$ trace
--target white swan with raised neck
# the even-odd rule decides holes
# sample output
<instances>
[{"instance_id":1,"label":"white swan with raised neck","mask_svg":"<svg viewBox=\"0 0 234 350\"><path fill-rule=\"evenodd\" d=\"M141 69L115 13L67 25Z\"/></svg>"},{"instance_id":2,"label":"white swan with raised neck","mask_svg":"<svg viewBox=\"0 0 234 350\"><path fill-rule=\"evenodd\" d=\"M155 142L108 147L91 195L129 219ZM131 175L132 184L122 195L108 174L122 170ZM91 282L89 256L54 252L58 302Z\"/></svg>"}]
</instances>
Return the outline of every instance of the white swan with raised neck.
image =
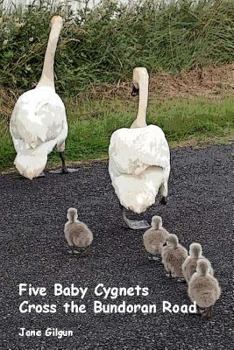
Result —
<instances>
[{"instance_id":1,"label":"white swan with raised neck","mask_svg":"<svg viewBox=\"0 0 234 350\"><path fill-rule=\"evenodd\" d=\"M68 130L65 107L61 99L55 91L54 76L54 62L55 54L60 33L63 26L63 19L59 16L54 16L51 21L51 28L45 55L43 68L40 80L35 88L26 92L20 96L15 105L10 122L10 129L15 149L17 153L14 163L17 169L21 175L27 178L32 179L39 176L43 171L47 162L47 156L53 149L56 146L61 156L63 169L66 170L63 154L65 147L65 142Z\"/></svg>"},{"instance_id":2,"label":"white swan with raised neck","mask_svg":"<svg viewBox=\"0 0 234 350\"><path fill-rule=\"evenodd\" d=\"M162 196L161 203L166 205L166 198L168 194L168 182L170 171L170 153L168 144L162 129L155 125L147 125L146 118L148 99L148 93L149 77L146 68L142 67L136 67L133 72L133 89L132 93L136 94L139 89L139 100L137 116L130 128L123 128L115 131L111 137L109 149L109 172L114 189L121 206L138 214L142 213L155 203L156 197L159 192ZM133 229L139 229L148 228L149 224L144 221L132 221L128 219L123 210L123 216L124 220L129 227Z\"/></svg>"}]
</instances>

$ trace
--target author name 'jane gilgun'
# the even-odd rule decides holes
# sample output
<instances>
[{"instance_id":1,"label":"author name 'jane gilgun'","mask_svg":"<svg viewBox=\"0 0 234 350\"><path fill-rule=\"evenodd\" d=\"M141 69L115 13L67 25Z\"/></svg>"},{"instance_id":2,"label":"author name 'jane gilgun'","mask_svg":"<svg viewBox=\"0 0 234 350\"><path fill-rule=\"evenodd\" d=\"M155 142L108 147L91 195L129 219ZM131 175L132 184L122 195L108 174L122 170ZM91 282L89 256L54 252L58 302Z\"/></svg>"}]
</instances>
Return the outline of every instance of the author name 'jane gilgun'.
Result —
<instances>
[{"instance_id":1,"label":"author name 'jane gilgun'","mask_svg":"<svg viewBox=\"0 0 234 350\"><path fill-rule=\"evenodd\" d=\"M23 327L21 328L20 329L18 335L21 337L43 337L41 336L50 337L55 337L59 339L63 338L64 337L72 337L73 335L73 331L71 330L61 330L57 328L47 328L47 329L43 331L39 329L27 329Z\"/></svg>"}]
</instances>

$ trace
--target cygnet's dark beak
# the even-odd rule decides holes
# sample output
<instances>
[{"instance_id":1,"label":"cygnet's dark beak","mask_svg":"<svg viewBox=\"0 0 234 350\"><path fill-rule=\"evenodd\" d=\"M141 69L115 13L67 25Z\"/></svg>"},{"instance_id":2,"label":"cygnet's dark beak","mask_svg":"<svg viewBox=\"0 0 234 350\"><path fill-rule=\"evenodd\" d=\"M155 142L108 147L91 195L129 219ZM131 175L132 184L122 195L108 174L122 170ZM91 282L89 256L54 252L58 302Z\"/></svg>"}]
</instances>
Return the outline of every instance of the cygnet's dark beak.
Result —
<instances>
[{"instance_id":1,"label":"cygnet's dark beak","mask_svg":"<svg viewBox=\"0 0 234 350\"><path fill-rule=\"evenodd\" d=\"M167 246L167 245L166 241L163 245L163 246Z\"/></svg>"},{"instance_id":2,"label":"cygnet's dark beak","mask_svg":"<svg viewBox=\"0 0 234 350\"><path fill-rule=\"evenodd\" d=\"M136 88L134 84L132 85L132 89L131 96L133 96L134 97L139 95L139 88Z\"/></svg>"}]
</instances>

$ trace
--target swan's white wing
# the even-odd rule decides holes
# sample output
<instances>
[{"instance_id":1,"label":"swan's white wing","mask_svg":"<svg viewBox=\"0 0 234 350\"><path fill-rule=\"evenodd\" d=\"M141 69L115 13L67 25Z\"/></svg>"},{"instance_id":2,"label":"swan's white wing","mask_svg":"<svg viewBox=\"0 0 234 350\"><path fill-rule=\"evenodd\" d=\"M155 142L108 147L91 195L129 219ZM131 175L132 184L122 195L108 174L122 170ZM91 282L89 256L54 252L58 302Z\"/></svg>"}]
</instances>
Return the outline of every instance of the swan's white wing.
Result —
<instances>
[{"instance_id":1,"label":"swan's white wing","mask_svg":"<svg viewBox=\"0 0 234 350\"><path fill-rule=\"evenodd\" d=\"M149 126L142 128L129 129L125 128L117 130L112 134L109 149L109 154L116 170L121 174L128 174L137 175L143 172L148 166L157 166L166 169L170 168L170 154L169 147L164 134L160 128L154 125L149 125Z\"/></svg>"},{"instance_id":2,"label":"swan's white wing","mask_svg":"<svg viewBox=\"0 0 234 350\"><path fill-rule=\"evenodd\" d=\"M65 108L62 101L52 88L46 87L40 87L29 91L20 96L13 111L10 123L10 129L17 155L15 162L16 167L23 176L31 178L38 176L40 172L44 169L47 160L47 156L57 144L59 148L65 141L67 136L67 125Z\"/></svg>"},{"instance_id":3,"label":"swan's white wing","mask_svg":"<svg viewBox=\"0 0 234 350\"><path fill-rule=\"evenodd\" d=\"M11 117L10 128L14 143L16 142L16 152L18 144L21 145L22 141L27 149L31 148L33 149L48 141L57 140L65 127L67 132L67 126L65 108L63 103L59 97L52 88L44 88L36 88L21 95L16 104ZM64 135L66 139L66 134L64 134Z\"/></svg>"},{"instance_id":4,"label":"swan's white wing","mask_svg":"<svg viewBox=\"0 0 234 350\"><path fill-rule=\"evenodd\" d=\"M170 154L169 147L163 132L158 126L150 125L144 128L128 129L119 129L112 134L109 150L109 171L115 191L122 205L131 210L137 213L143 212L155 202L155 198L160 190L163 195L167 196L167 184L170 171Z\"/></svg>"}]
</instances>

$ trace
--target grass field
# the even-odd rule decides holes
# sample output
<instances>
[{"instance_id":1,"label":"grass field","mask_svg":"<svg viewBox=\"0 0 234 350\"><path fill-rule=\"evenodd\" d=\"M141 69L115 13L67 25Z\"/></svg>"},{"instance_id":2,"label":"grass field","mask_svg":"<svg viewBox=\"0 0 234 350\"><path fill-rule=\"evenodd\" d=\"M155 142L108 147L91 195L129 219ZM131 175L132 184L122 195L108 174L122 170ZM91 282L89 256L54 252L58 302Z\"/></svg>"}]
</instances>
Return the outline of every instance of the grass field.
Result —
<instances>
[{"instance_id":1,"label":"grass field","mask_svg":"<svg viewBox=\"0 0 234 350\"><path fill-rule=\"evenodd\" d=\"M233 137L234 107L234 97L229 97L218 100L208 100L202 97L191 99L173 99L166 101L158 101L151 98L148 111L148 123L153 123L162 127L171 146L186 145L191 145L226 142ZM67 100L67 108L69 127L69 136L67 141L66 156L69 161L79 161L107 157L109 141L111 133L115 130L122 127L129 127L131 123L136 115L137 101L128 100L130 101L114 99L115 100L93 101L87 101L77 104ZM0 168L3 169L12 166L15 154L9 133L6 121L2 122L0 133ZM59 159L55 152L49 156L50 164L58 163Z\"/></svg>"}]
</instances>

